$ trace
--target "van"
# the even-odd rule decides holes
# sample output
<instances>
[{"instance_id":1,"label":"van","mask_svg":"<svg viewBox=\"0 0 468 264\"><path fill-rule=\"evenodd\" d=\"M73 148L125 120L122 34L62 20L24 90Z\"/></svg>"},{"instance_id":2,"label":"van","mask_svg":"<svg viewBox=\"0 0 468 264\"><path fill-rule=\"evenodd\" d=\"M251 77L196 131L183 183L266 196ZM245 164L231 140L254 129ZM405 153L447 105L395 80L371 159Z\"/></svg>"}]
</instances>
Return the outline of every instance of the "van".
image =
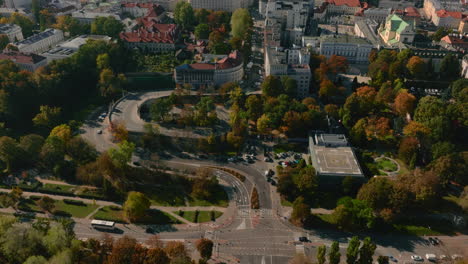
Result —
<instances>
[{"instance_id":1,"label":"van","mask_svg":"<svg viewBox=\"0 0 468 264\"><path fill-rule=\"evenodd\" d=\"M426 254L425 256L427 260L432 261L436 261L437 259L436 255L434 254Z\"/></svg>"}]
</instances>

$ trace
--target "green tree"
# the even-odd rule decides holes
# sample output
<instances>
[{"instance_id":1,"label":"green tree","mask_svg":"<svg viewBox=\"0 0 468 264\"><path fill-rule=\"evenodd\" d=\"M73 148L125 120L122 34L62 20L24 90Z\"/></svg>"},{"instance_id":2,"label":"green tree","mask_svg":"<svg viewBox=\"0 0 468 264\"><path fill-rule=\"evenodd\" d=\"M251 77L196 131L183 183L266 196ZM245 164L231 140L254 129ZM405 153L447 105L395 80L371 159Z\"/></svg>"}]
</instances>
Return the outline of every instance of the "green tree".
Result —
<instances>
[{"instance_id":1,"label":"green tree","mask_svg":"<svg viewBox=\"0 0 468 264\"><path fill-rule=\"evenodd\" d=\"M340 262L341 254L339 251L339 243L336 241L334 241L331 246L328 256L329 260L329 264L339 264Z\"/></svg>"},{"instance_id":2,"label":"green tree","mask_svg":"<svg viewBox=\"0 0 468 264\"><path fill-rule=\"evenodd\" d=\"M445 141L441 142L437 142L433 144L431 148L432 158L434 160L438 159L440 157L454 153L456 148L455 145L449 142Z\"/></svg>"},{"instance_id":3,"label":"green tree","mask_svg":"<svg viewBox=\"0 0 468 264\"><path fill-rule=\"evenodd\" d=\"M284 92L289 96L292 98L295 98L297 93L297 81L288 76L282 76L281 79L282 84L284 88Z\"/></svg>"},{"instance_id":4,"label":"green tree","mask_svg":"<svg viewBox=\"0 0 468 264\"><path fill-rule=\"evenodd\" d=\"M414 56L410 58L406 66L413 77L417 78L418 79L422 79L426 76L427 70L427 66L425 62L419 57L418 56Z\"/></svg>"},{"instance_id":5,"label":"green tree","mask_svg":"<svg viewBox=\"0 0 468 264\"><path fill-rule=\"evenodd\" d=\"M389 196L393 190L393 182L384 177L374 177L367 183L362 186L358 193L357 198L366 202L372 209L376 210L380 210L389 206Z\"/></svg>"},{"instance_id":6,"label":"green tree","mask_svg":"<svg viewBox=\"0 0 468 264\"><path fill-rule=\"evenodd\" d=\"M45 247L50 255L54 255L59 253L64 250L70 247L71 239L65 231L62 225L58 224L56 224L51 227L43 238L43 243Z\"/></svg>"},{"instance_id":7,"label":"green tree","mask_svg":"<svg viewBox=\"0 0 468 264\"><path fill-rule=\"evenodd\" d=\"M128 196L126 201L123 206L124 215L129 221L133 222L137 220L142 218L150 207L151 203L149 200L143 193L133 191L128 193Z\"/></svg>"},{"instance_id":8,"label":"green tree","mask_svg":"<svg viewBox=\"0 0 468 264\"><path fill-rule=\"evenodd\" d=\"M254 95L250 95L247 99L245 103L245 107L247 111L247 114L250 120L255 121L262 115L263 106L262 101L259 96Z\"/></svg>"},{"instance_id":9,"label":"green tree","mask_svg":"<svg viewBox=\"0 0 468 264\"><path fill-rule=\"evenodd\" d=\"M267 76L261 85L262 93L263 95L268 96L276 97L283 93L283 89L281 81L278 77L270 75L271 76Z\"/></svg>"},{"instance_id":10,"label":"green tree","mask_svg":"<svg viewBox=\"0 0 468 264\"><path fill-rule=\"evenodd\" d=\"M210 29L208 25L206 24L200 24L196 26L195 29L194 33L197 39L208 39L210 33Z\"/></svg>"},{"instance_id":11,"label":"green tree","mask_svg":"<svg viewBox=\"0 0 468 264\"><path fill-rule=\"evenodd\" d=\"M109 54L105 53L101 54L99 54L96 59L96 61L97 69L102 70L110 68L110 59Z\"/></svg>"},{"instance_id":12,"label":"green tree","mask_svg":"<svg viewBox=\"0 0 468 264\"><path fill-rule=\"evenodd\" d=\"M124 26L120 21L115 18L111 16L107 17L98 17L92 22L91 27L91 33L94 34L101 35L105 35L109 36L113 38L118 38L120 32L122 32L124 28Z\"/></svg>"},{"instance_id":13,"label":"green tree","mask_svg":"<svg viewBox=\"0 0 468 264\"><path fill-rule=\"evenodd\" d=\"M155 101L150 107L150 115L152 119L153 120L159 122L164 121L167 117L168 114L172 108L172 103L168 100L164 98Z\"/></svg>"},{"instance_id":14,"label":"green tree","mask_svg":"<svg viewBox=\"0 0 468 264\"><path fill-rule=\"evenodd\" d=\"M135 149L135 144L127 141L122 141L122 142L118 144L117 148L112 148L108 150L108 153L114 165L119 168L124 168L131 160L132 155Z\"/></svg>"},{"instance_id":15,"label":"green tree","mask_svg":"<svg viewBox=\"0 0 468 264\"><path fill-rule=\"evenodd\" d=\"M111 69L107 68L108 69L103 69L100 74L100 76L98 84L100 90L101 96L105 97L106 98L112 98L117 96L124 88L127 81L127 80L124 74L114 74L114 73Z\"/></svg>"},{"instance_id":16,"label":"green tree","mask_svg":"<svg viewBox=\"0 0 468 264\"><path fill-rule=\"evenodd\" d=\"M0 160L2 160L6 165L5 172L8 172L17 167L22 161L24 154L21 148L19 147L17 142L13 139L9 137L3 136L4 137L0 137Z\"/></svg>"},{"instance_id":17,"label":"green tree","mask_svg":"<svg viewBox=\"0 0 468 264\"><path fill-rule=\"evenodd\" d=\"M356 236L354 236L349 242L346 255L346 260L347 264L357 264L358 262L359 251L360 243L359 238Z\"/></svg>"},{"instance_id":18,"label":"green tree","mask_svg":"<svg viewBox=\"0 0 468 264\"><path fill-rule=\"evenodd\" d=\"M36 202L39 207L45 212L52 213L55 207L55 200L54 200L48 196L42 196L41 199L40 199Z\"/></svg>"},{"instance_id":19,"label":"green tree","mask_svg":"<svg viewBox=\"0 0 468 264\"><path fill-rule=\"evenodd\" d=\"M34 134L30 134L20 138L19 147L23 149L25 152L27 156L30 161L34 162L38 160L41 149L45 141L43 137L39 135Z\"/></svg>"},{"instance_id":20,"label":"green tree","mask_svg":"<svg viewBox=\"0 0 468 264\"><path fill-rule=\"evenodd\" d=\"M454 55L450 53L448 53L442 60L440 66L440 74L442 79L447 80L454 80L460 77L460 64L458 58Z\"/></svg>"},{"instance_id":21,"label":"green tree","mask_svg":"<svg viewBox=\"0 0 468 264\"><path fill-rule=\"evenodd\" d=\"M378 264L389 264L389 257L387 256L379 256L377 260Z\"/></svg>"},{"instance_id":22,"label":"green tree","mask_svg":"<svg viewBox=\"0 0 468 264\"><path fill-rule=\"evenodd\" d=\"M193 28L195 25L195 17L193 9L190 3L183 1L179 1L176 5L174 12L174 18L175 22L185 30L189 30Z\"/></svg>"},{"instance_id":23,"label":"green tree","mask_svg":"<svg viewBox=\"0 0 468 264\"><path fill-rule=\"evenodd\" d=\"M263 114L257 121L257 131L262 134L267 134L272 126L272 123L270 118L265 114Z\"/></svg>"},{"instance_id":24,"label":"green tree","mask_svg":"<svg viewBox=\"0 0 468 264\"><path fill-rule=\"evenodd\" d=\"M46 264L48 263L47 259L42 256L32 256L28 258L23 264Z\"/></svg>"},{"instance_id":25,"label":"green tree","mask_svg":"<svg viewBox=\"0 0 468 264\"><path fill-rule=\"evenodd\" d=\"M210 240L205 238L203 238L196 241L196 247L202 258L206 260L210 259L212 254L213 246L213 241Z\"/></svg>"},{"instance_id":26,"label":"green tree","mask_svg":"<svg viewBox=\"0 0 468 264\"><path fill-rule=\"evenodd\" d=\"M245 38L247 33L249 30L253 25L253 21L248 10L243 8L242 8L235 10L231 17L231 29L232 27L231 33L233 37Z\"/></svg>"},{"instance_id":27,"label":"green tree","mask_svg":"<svg viewBox=\"0 0 468 264\"><path fill-rule=\"evenodd\" d=\"M56 137L63 141L65 144L68 143L71 138L72 134L71 128L67 125L66 124L62 124L53 128L49 135L49 137Z\"/></svg>"},{"instance_id":28,"label":"green tree","mask_svg":"<svg viewBox=\"0 0 468 264\"><path fill-rule=\"evenodd\" d=\"M33 33L34 24L32 20L25 16L19 13L13 13L10 18L10 23L16 24L21 27L23 36L26 38L32 35Z\"/></svg>"},{"instance_id":29,"label":"green tree","mask_svg":"<svg viewBox=\"0 0 468 264\"><path fill-rule=\"evenodd\" d=\"M317 263L320 264L324 264L326 261L326 246L324 245L322 245L317 248Z\"/></svg>"},{"instance_id":30,"label":"green tree","mask_svg":"<svg viewBox=\"0 0 468 264\"><path fill-rule=\"evenodd\" d=\"M304 226L306 223L310 218L311 214L310 210L311 210L310 206L306 204L303 197L298 197L293 203L293 210L291 216L291 222L299 226Z\"/></svg>"},{"instance_id":31,"label":"green tree","mask_svg":"<svg viewBox=\"0 0 468 264\"><path fill-rule=\"evenodd\" d=\"M73 258L72 253L70 249L67 249L55 255L49 260L49 264L73 264Z\"/></svg>"},{"instance_id":32,"label":"green tree","mask_svg":"<svg viewBox=\"0 0 468 264\"><path fill-rule=\"evenodd\" d=\"M38 126L42 126L50 129L56 126L60 121L61 112L61 108L59 107L51 107L46 105L42 105L41 107L40 105L40 111L33 119L34 124Z\"/></svg>"},{"instance_id":33,"label":"green tree","mask_svg":"<svg viewBox=\"0 0 468 264\"><path fill-rule=\"evenodd\" d=\"M40 1L38 0L32 0L31 7L32 14L33 14L36 21L39 21L40 15Z\"/></svg>"},{"instance_id":34,"label":"green tree","mask_svg":"<svg viewBox=\"0 0 468 264\"><path fill-rule=\"evenodd\" d=\"M0 34L0 48L1 50L5 49L5 48L10 42L8 36L4 34Z\"/></svg>"},{"instance_id":35,"label":"green tree","mask_svg":"<svg viewBox=\"0 0 468 264\"><path fill-rule=\"evenodd\" d=\"M373 256L375 252L376 248L376 244L371 241L370 237L366 237L363 241L362 245L359 251L359 259L357 263L362 264L372 264L373 260Z\"/></svg>"},{"instance_id":36,"label":"green tree","mask_svg":"<svg viewBox=\"0 0 468 264\"><path fill-rule=\"evenodd\" d=\"M339 228L346 230L350 230L369 229L373 227L375 223L375 217L372 208L368 207L365 202L347 197L340 200L332 215L333 222L337 224Z\"/></svg>"}]
</instances>

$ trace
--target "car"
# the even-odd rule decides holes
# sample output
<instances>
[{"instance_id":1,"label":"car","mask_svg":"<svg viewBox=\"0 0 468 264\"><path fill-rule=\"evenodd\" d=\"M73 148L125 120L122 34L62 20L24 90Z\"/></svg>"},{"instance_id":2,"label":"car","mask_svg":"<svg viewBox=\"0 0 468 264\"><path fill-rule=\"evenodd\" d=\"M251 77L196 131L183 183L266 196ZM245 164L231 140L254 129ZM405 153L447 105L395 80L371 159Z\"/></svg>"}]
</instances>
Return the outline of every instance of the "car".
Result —
<instances>
[{"instance_id":1,"label":"car","mask_svg":"<svg viewBox=\"0 0 468 264\"><path fill-rule=\"evenodd\" d=\"M427 260L433 262L437 260L437 258L435 254L426 254L425 256Z\"/></svg>"},{"instance_id":2,"label":"car","mask_svg":"<svg viewBox=\"0 0 468 264\"><path fill-rule=\"evenodd\" d=\"M235 158L231 157L229 159L228 157L228 162L234 162L237 160Z\"/></svg>"},{"instance_id":3,"label":"car","mask_svg":"<svg viewBox=\"0 0 468 264\"><path fill-rule=\"evenodd\" d=\"M102 130L98 130L97 133L98 134L102 134Z\"/></svg>"},{"instance_id":4,"label":"car","mask_svg":"<svg viewBox=\"0 0 468 264\"><path fill-rule=\"evenodd\" d=\"M132 162L132 164L136 166L141 166L141 164L137 161Z\"/></svg>"},{"instance_id":5,"label":"car","mask_svg":"<svg viewBox=\"0 0 468 264\"><path fill-rule=\"evenodd\" d=\"M432 244L434 246L438 245L438 240L437 242L434 238L430 237L428 239L431 245Z\"/></svg>"},{"instance_id":6,"label":"car","mask_svg":"<svg viewBox=\"0 0 468 264\"><path fill-rule=\"evenodd\" d=\"M450 258L446 255L440 255L439 258L441 260L449 260Z\"/></svg>"},{"instance_id":7,"label":"car","mask_svg":"<svg viewBox=\"0 0 468 264\"><path fill-rule=\"evenodd\" d=\"M206 159L209 157L205 156L207 155L202 154L198 155L198 158L201 159Z\"/></svg>"},{"instance_id":8,"label":"car","mask_svg":"<svg viewBox=\"0 0 468 264\"><path fill-rule=\"evenodd\" d=\"M276 186L276 184L277 184L275 180L272 179L270 183L272 184L270 185Z\"/></svg>"},{"instance_id":9,"label":"car","mask_svg":"<svg viewBox=\"0 0 468 264\"><path fill-rule=\"evenodd\" d=\"M390 261L394 262L398 262L398 260L394 257L390 255L387 256Z\"/></svg>"},{"instance_id":10,"label":"car","mask_svg":"<svg viewBox=\"0 0 468 264\"><path fill-rule=\"evenodd\" d=\"M154 234L155 232L153 228L149 227L147 227L145 231L146 233L150 234Z\"/></svg>"},{"instance_id":11,"label":"car","mask_svg":"<svg viewBox=\"0 0 468 264\"><path fill-rule=\"evenodd\" d=\"M421 256L417 255L412 255L411 258L412 260L417 261L423 261L423 258Z\"/></svg>"},{"instance_id":12,"label":"car","mask_svg":"<svg viewBox=\"0 0 468 264\"><path fill-rule=\"evenodd\" d=\"M439 238L435 237L434 236L434 240L439 244L442 244L442 242Z\"/></svg>"},{"instance_id":13,"label":"car","mask_svg":"<svg viewBox=\"0 0 468 264\"><path fill-rule=\"evenodd\" d=\"M308 242L309 241L307 237L303 236L302 236L297 239L301 242Z\"/></svg>"},{"instance_id":14,"label":"car","mask_svg":"<svg viewBox=\"0 0 468 264\"><path fill-rule=\"evenodd\" d=\"M462 256L457 254L455 254L451 256L452 260L457 260L462 259Z\"/></svg>"}]
</instances>

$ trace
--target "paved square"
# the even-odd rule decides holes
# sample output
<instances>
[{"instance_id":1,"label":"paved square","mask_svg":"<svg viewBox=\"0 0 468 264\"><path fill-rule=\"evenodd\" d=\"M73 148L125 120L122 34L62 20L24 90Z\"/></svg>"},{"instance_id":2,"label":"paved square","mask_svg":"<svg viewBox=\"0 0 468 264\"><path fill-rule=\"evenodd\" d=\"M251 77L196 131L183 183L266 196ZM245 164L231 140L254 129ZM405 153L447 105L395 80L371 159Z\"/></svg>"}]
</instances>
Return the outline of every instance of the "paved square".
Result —
<instances>
[{"instance_id":1,"label":"paved square","mask_svg":"<svg viewBox=\"0 0 468 264\"><path fill-rule=\"evenodd\" d=\"M339 174L358 175L362 175L351 148L345 147L329 148L320 146L315 146L314 149L318 165L317 169L319 173L324 174Z\"/></svg>"}]
</instances>

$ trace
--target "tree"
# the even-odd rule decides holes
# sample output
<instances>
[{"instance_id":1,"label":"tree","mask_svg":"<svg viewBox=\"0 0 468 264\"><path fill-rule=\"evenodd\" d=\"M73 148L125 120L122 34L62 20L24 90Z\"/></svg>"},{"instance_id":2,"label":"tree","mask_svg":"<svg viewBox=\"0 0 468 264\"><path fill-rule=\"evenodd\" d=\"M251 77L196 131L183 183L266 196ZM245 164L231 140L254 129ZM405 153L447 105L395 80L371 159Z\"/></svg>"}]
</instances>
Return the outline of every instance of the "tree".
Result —
<instances>
[{"instance_id":1,"label":"tree","mask_svg":"<svg viewBox=\"0 0 468 264\"><path fill-rule=\"evenodd\" d=\"M71 138L72 134L71 128L67 125L65 124L64 124L54 127L50 133L49 137L56 137L63 141L64 143L68 143Z\"/></svg>"},{"instance_id":2,"label":"tree","mask_svg":"<svg viewBox=\"0 0 468 264\"><path fill-rule=\"evenodd\" d=\"M98 85L100 90L101 96L105 97L106 98L111 98L115 97L121 92L125 85L127 81L125 75L123 74L114 74L114 73L111 69L107 68L101 71L99 80ZM100 61L100 63L105 63L102 61Z\"/></svg>"},{"instance_id":3,"label":"tree","mask_svg":"<svg viewBox=\"0 0 468 264\"><path fill-rule=\"evenodd\" d=\"M169 264L170 262L170 260L166 253L163 249L157 247L155 248L151 248L148 250L146 259L144 263L145 264L152 264L156 263L161 264Z\"/></svg>"},{"instance_id":4,"label":"tree","mask_svg":"<svg viewBox=\"0 0 468 264\"><path fill-rule=\"evenodd\" d=\"M0 48L1 50L5 49L5 48L10 42L8 36L4 34L0 34Z\"/></svg>"},{"instance_id":5,"label":"tree","mask_svg":"<svg viewBox=\"0 0 468 264\"><path fill-rule=\"evenodd\" d=\"M460 65L459 61L457 57L451 53L448 53L442 60L440 66L440 74L442 79L447 80L454 80L460 77Z\"/></svg>"},{"instance_id":6,"label":"tree","mask_svg":"<svg viewBox=\"0 0 468 264\"><path fill-rule=\"evenodd\" d=\"M378 264L389 264L389 257L387 256L379 256L377 260Z\"/></svg>"},{"instance_id":7,"label":"tree","mask_svg":"<svg viewBox=\"0 0 468 264\"><path fill-rule=\"evenodd\" d=\"M27 156L30 161L35 162L39 158L39 154L43 145L45 141L43 137L39 135L34 134L30 134L20 138L19 147L25 152Z\"/></svg>"},{"instance_id":8,"label":"tree","mask_svg":"<svg viewBox=\"0 0 468 264\"><path fill-rule=\"evenodd\" d=\"M151 203L147 197L142 193L133 191L132 191L128 193L127 199L123 206L124 215L129 221L133 222L137 220L142 218L150 207Z\"/></svg>"},{"instance_id":9,"label":"tree","mask_svg":"<svg viewBox=\"0 0 468 264\"><path fill-rule=\"evenodd\" d=\"M269 133L271 126L272 128L272 123L270 118L265 114L264 114L259 118L257 120L257 131L262 134L266 134Z\"/></svg>"},{"instance_id":10,"label":"tree","mask_svg":"<svg viewBox=\"0 0 468 264\"><path fill-rule=\"evenodd\" d=\"M33 14L36 21L39 21L40 15L40 4L39 0L32 0L31 7L32 14Z\"/></svg>"},{"instance_id":11,"label":"tree","mask_svg":"<svg viewBox=\"0 0 468 264\"><path fill-rule=\"evenodd\" d=\"M401 116L405 116L407 114L412 114L414 110L416 99L413 95L408 93L408 92L404 90L400 92L399 92L394 101L394 108L397 113Z\"/></svg>"},{"instance_id":12,"label":"tree","mask_svg":"<svg viewBox=\"0 0 468 264\"><path fill-rule=\"evenodd\" d=\"M34 22L26 16L16 12L12 14L9 20L10 23L16 24L21 27L23 36L26 38L32 35L34 26Z\"/></svg>"},{"instance_id":13,"label":"tree","mask_svg":"<svg viewBox=\"0 0 468 264\"><path fill-rule=\"evenodd\" d=\"M423 79L426 75L427 71L427 67L426 63L419 57L417 56L412 56L409 60L406 66L408 70L413 77L417 79Z\"/></svg>"},{"instance_id":14,"label":"tree","mask_svg":"<svg viewBox=\"0 0 468 264\"><path fill-rule=\"evenodd\" d=\"M346 72L349 67L349 64L346 58L342 56L332 55L327 61L327 65L330 72L334 74Z\"/></svg>"},{"instance_id":15,"label":"tree","mask_svg":"<svg viewBox=\"0 0 468 264\"><path fill-rule=\"evenodd\" d=\"M350 197L346 197L339 200L338 205L331 216L333 220L333 222L337 224L339 228L346 230L350 230L369 229L373 227L375 223L375 217L371 208L363 201L349 198Z\"/></svg>"},{"instance_id":16,"label":"tree","mask_svg":"<svg viewBox=\"0 0 468 264\"><path fill-rule=\"evenodd\" d=\"M174 12L174 18L175 22L185 30L189 30L194 27L195 21L195 17L193 9L190 3L182 1L179 1L176 5Z\"/></svg>"},{"instance_id":17,"label":"tree","mask_svg":"<svg viewBox=\"0 0 468 264\"><path fill-rule=\"evenodd\" d=\"M109 157L110 157L113 163L116 167L122 168L126 166L131 160L132 155L135 149L135 144L127 141L122 141L124 142L119 143L117 148L112 148L108 150Z\"/></svg>"},{"instance_id":18,"label":"tree","mask_svg":"<svg viewBox=\"0 0 468 264\"><path fill-rule=\"evenodd\" d=\"M55 207L55 200L54 200L48 196L43 196L37 201L37 205L45 212L52 213Z\"/></svg>"},{"instance_id":19,"label":"tree","mask_svg":"<svg viewBox=\"0 0 468 264\"><path fill-rule=\"evenodd\" d=\"M329 260L329 264L339 264L340 262L341 254L339 251L339 243L336 241L334 241L331 246L330 251L328 255Z\"/></svg>"},{"instance_id":20,"label":"tree","mask_svg":"<svg viewBox=\"0 0 468 264\"><path fill-rule=\"evenodd\" d=\"M361 264L372 264L373 258L374 253L376 249L376 244L371 241L370 237L366 237L363 241L362 245L359 251L359 258L358 263Z\"/></svg>"},{"instance_id":21,"label":"tree","mask_svg":"<svg viewBox=\"0 0 468 264\"><path fill-rule=\"evenodd\" d=\"M206 200L210 200L213 196L218 185L218 181L213 172L210 168L199 168L196 173L196 177L193 182L192 189L192 196L197 197L195 198Z\"/></svg>"},{"instance_id":22,"label":"tree","mask_svg":"<svg viewBox=\"0 0 468 264\"><path fill-rule=\"evenodd\" d=\"M403 160L404 162L408 164L413 158L415 163L416 160L417 154L417 152L420 147L420 143L418 139L414 137L404 137L401 141L399 147L398 154L399 158ZM413 166L409 166L414 168L414 163Z\"/></svg>"},{"instance_id":23,"label":"tree","mask_svg":"<svg viewBox=\"0 0 468 264\"><path fill-rule=\"evenodd\" d=\"M89 33L90 29L90 25L80 23L77 19L72 17L68 15L61 15L56 17L56 23L52 27L59 29L65 32L69 32L71 37L72 36L80 35L82 34Z\"/></svg>"},{"instance_id":24,"label":"tree","mask_svg":"<svg viewBox=\"0 0 468 264\"><path fill-rule=\"evenodd\" d=\"M96 149L85 140L81 137L72 137L74 138L70 139L66 147L66 151L69 156L75 161L80 164L85 164L96 160L97 156L97 152Z\"/></svg>"},{"instance_id":25,"label":"tree","mask_svg":"<svg viewBox=\"0 0 468 264\"><path fill-rule=\"evenodd\" d=\"M282 76L281 79L282 84L284 88L284 93L291 97L292 98L296 97L297 91L297 81L288 76Z\"/></svg>"},{"instance_id":26,"label":"tree","mask_svg":"<svg viewBox=\"0 0 468 264\"><path fill-rule=\"evenodd\" d=\"M331 104L326 104L324 108L325 111L328 115L336 120L338 120L339 116L339 109L337 105Z\"/></svg>"},{"instance_id":27,"label":"tree","mask_svg":"<svg viewBox=\"0 0 468 264\"><path fill-rule=\"evenodd\" d=\"M38 126L42 126L47 128L51 128L57 126L60 120L61 111L61 107L51 107L46 105L42 105L41 107L40 105L40 111L33 119L34 124Z\"/></svg>"},{"instance_id":28,"label":"tree","mask_svg":"<svg viewBox=\"0 0 468 264\"><path fill-rule=\"evenodd\" d=\"M360 242L358 237L357 236L353 236L349 242L346 255L346 260L347 264L357 264L359 252Z\"/></svg>"},{"instance_id":29,"label":"tree","mask_svg":"<svg viewBox=\"0 0 468 264\"><path fill-rule=\"evenodd\" d=\"M172 104L173 105L171 101L164 98L155 101L150 107L150 115L153 120L159 122L164 121L167 117L168 114L172 108Z\"/></svg>"},{"instance_id":30,"label":"tree","mask_svg":"<svg viewBox=\"0 0 468 264\"><path fill-rule=\"evenodd\" d=\"M4 171L8 172L15 168L19 165L22 160L23 153L15 140L9 137L3 136L4 137L0 137L0 160L1 160L5 163L6 167Z\"/></svg>"},{"instance_id":31,"label":"tree","mask_svg":"<svg viewBox=\"0 0 468 264\"><path fill-rule=\"evenodd\" d=\"M120 32L122 32L124 28L124 25L118 20L114 17L112 16L108 16L110 17L98 17L92 22L91 27L91 33L94 34L101 35L105 35L109 36L113 38L118 38Z\"/></svg>"},{"instance_id":32,"label":"tree","mask_svg":"<svg viewBox=\"0 0 468 264\"><path fill-rule=\"evenodd\" d=\"M430 129L426 126L416 121L411 121L405 127L404 126L403 133L405 136L412 137L416 137L420 139L424 138L425 137L430 134Z\"/></svg>"},{"instance_id":33,"label":"tree","mask_svg":"<svg viewBox=\"0 0 468 264\"><path fill-rule=\"evenodd\" d=\"M48 263L47 259L42 256L32 256L28 258L23 264L46 264Z\"/></svg>"},{"instance_id":34,"label":"tree","mask_svg":"<svg viewBox=\"0 0 468 264\"><path fill-rule=\"evenodd\" d=\"M114 141L116 142L120 142L127 141L128 139L128 133L129 133L125 125L125 123L119 120L115 121L112 121L111 126L111 131L113 138Z\"/></svg>"},{"instance_id":35,"label":"tree","mask_svg":"<svg viewBox=\"0 0 468 264\"><path fill-rule=\"evenodd\" d=\"M255 95L250 95L247 99L245 103L245 107L247 111L247 115L248 115L250 120L255 121L262 115L263 108L263 104L261 98Z\"/></svg>"},{"instance_id":36,"label":"tree","mask_svg":"<svg viewBox=\"0 0 468 264\"><path fill-rule=\"evenodd\" d=\"M270 75L266 77L262 84L261 83L262 94L266 96L276 97L283 93L283 89L281 81L278 77Z\"/></svg>"},{"instance_id":37,"label":"tree","mask_svg":"<svg viewBox=\"0 0 468 264\"><path fill-rule=\"evenodd\" d=\"M196 247L202 258L206 260L210 259L212 254L213 246L213 241L210 240L205 238L203 238L196 241Z\"/></svg>"},{"instance_id":38,"label":"tree","mask_svg":"<svg viewBox=\"0 0 468 264\"><path fill-rule=\"evenodd\" d=\"M56 224L51 227L43 238L43 243L45 247L50 255L54 255L70 247L71 238L68 236L61 224Z\"/></svg>"},{"instance_id":39,"label":"tree","mask_svg":"<svg viewBox=\"0 0 468 264\"><path fill-rule=\"evenodd\" d=\"M367 183L362 186L359 191L357 197L358 199L366 202L372 209L376 210L380 210L384 208L388 207L390 201L389 196L393 190L393 185L392 181L388 180L387 178L381 177L374 177Z\"/></svg>"},{"instance_id":40,"label":"tree","mask_svg":"<svg viewBox=\"0 0 468 264\"><path fill-rule=\"evenodd\" d=\"M184 244L184 243L177 241L170 241L168 242L167 242L164 250L171 259L180 258L188 258L188 255L187 250Z\"/></svg>"},{"instance_id":41,"label":"tree","mask_svg":"<svg viewBox=\"0 0 468 264\"><path fill-rule=\"evenodd\" d=\"M322 245L317 248L317 263L320 264L324 264L326 261L326 246L324 245Z\"/></svg>"},{"instance_id":42,"label":"tree","mask_svg":"<svg viewBox=\"0 0 468 264\"><path fill-rule=\"evenodd\" d=\"M296 225L300 226L304 226L306 223L310 218L311 214L310 210L311 210L310 206L306 204L303 197L298 197L293 203L293 210L291 216L291 222Z\"/></svg>"},{"instance_id":43,"label":"tree","mask_svg":"<svg viewBox=\"0 0 468 264\"><path fill-rule=\"evenodd\" d=\"M256 188L254 187L252 191L251 198L251 208L254 209L258 209L260 208L258 192Z\"/></svg>"},{"instance_id":44,"label":"tree","mask_svg":"<svg viewBox=\"0 0 468 264\"><path fill-rule=\"evenodd\" d=\"M325 98L326 100L330 100L332 97L337 95L339 91L337 87L328 79L323 79L320 84L319 95L321 98Z\"/></svg>"},{"instance_id":45,"label":"tree","mask_svg":"<svg viewBox=\"0 0 468 264\"><path fill-rule=\"evenodd\" d=\"M73 264L73 259L72 253L70 249L67 249L55 255L49 260L49 264Z\"/></svg>"},{"instance_id":46,"label":"tree","mask_svg":"<svg viewBox=\"0 0 468 264\"><path fill-rule=\"evenodd\" d=\"M240 8L235 10L231 17L231 33L233 37L238 37L244 39L246 38L246 35L249 30L253 25L253 21L248 10L244 8Z\"/></svg>"},{"instance_id":47,"label":"tree","mask_svg":"<svg viewBox=\"0 0 468 264\"><path fill-rule=\"evenodd\" d=\"M195 29L194 33L197 39L208 39L208 38L210 34L210 29L208 25L206 24L200 24L196 26Z\"/></svg>"}]
</instances>

